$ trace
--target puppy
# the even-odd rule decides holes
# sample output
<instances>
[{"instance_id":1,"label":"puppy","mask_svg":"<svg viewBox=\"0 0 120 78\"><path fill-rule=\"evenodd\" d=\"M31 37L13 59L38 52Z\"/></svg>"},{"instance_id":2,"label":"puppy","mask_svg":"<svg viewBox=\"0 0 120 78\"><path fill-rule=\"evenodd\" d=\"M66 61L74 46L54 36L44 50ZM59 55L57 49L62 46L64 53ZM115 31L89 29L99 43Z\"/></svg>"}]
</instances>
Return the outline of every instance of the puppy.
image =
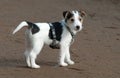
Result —
<instances>
[{"instance_id":1,"label":"puppy","mask_svg":"<svg viewBox=\"0 0 120 78\"><path fill-rule=\"evenodd\" d=\"M21 22L16 28L13 32L13 34L14 34L22 28L26 26L27 27L25 35L26 35L26 47L25 54L26 60L28 67L35 68L40 68L40 66L36 64L35 60L36 60L38 54L40 53L43 46L45 44L49 45L51 48L56 49L60 49L59 61L59 65L61 66L65 66L72 65L74 64L74 60L73 62L70 57L70 53L69 49L71 44L74 40L74 38L77 32L80 32L78 31L82 30L82 25L85 14L85 12L83 11L64 11L63 14L64 19L58 22L48 23L34 23L26 21Z\"/></svg>"}]
</instances>

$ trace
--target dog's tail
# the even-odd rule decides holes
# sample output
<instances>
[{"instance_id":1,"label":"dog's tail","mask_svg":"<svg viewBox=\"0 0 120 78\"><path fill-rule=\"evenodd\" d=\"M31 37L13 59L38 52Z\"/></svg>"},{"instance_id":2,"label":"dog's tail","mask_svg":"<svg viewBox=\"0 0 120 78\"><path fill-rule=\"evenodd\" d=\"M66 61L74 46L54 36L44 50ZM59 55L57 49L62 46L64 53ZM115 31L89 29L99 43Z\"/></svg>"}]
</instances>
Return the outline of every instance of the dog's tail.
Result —
<instances>
[{"instance_id":1,"label":"dog's tail","mask_svg":"<svg viewBox=\"0 0 120 78\"><path fill-rule=\"evenodd\" d=\"M20 23L13 32L12 34L15 34L17 32L22 28L29 25L28 24L26 21L24 21Z\"/></svg>"}]
</instances>

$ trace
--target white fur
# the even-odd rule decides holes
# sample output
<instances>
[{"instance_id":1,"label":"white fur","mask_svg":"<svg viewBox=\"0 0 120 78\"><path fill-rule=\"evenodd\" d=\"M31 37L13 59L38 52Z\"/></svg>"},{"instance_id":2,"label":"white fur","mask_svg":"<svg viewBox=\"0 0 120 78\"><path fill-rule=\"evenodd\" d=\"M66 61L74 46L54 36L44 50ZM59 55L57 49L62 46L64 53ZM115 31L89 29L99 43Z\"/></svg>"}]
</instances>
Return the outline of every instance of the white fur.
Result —
<instances>
[{"instance_id":1,"label":"white fur","mask_svg":"<svg viewBox=\"0 0 120 78\"><path fill-rule=\"evenodd\" d=\"M36 60L37 55L40 53L42 48L44 44L48 44L48 45L53 41L49 38L48 34L49 34L50 27L48 23L35 23L40 29L40 31L38 33L34 34L32 34L30 29L27 29L26 32L26 48L25 52L26 60L28 67L35 68L40 68L40 66L36 64L35 60ZM74 30L76 25L79 25L80 27L80 31L82 28L82 24L78 19L79 15L78 13L74 13L73 11L75 22L73 23L66 23L63 19L61 22L63 25L63 31L60 43L60 49L59 64L61 66L68 66L68 64L70 65L74 64L74 60L73 62L70 57L70 53L69 49L71 44L70 45L72 37L70 33L65 26L68 25L74 33L75 34L78 32ZM22 27L27 26L27 24L24 20L23 22L19 24L15 30L13 31L13 35L14 34L22 28Z\"/></svg>"}]
</instances>

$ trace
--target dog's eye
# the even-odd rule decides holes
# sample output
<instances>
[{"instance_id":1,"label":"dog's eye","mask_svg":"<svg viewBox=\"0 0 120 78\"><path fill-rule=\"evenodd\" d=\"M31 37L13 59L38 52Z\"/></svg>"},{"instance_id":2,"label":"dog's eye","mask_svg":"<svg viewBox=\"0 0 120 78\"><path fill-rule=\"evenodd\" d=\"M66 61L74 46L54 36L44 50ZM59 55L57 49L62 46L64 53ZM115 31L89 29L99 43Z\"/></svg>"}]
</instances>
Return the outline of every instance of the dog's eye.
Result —
<instances>
[{"instance_id":1,"label":"dog's eye","mask_svg":"<svg viewBox=\"0 0 120 78\"><path fill-rule=\"evenodd\" d=\"M79 18L79 22L80 21L83 19Z\"/></svg>"},{"instance_id":2,"label":"dog's eye","mask_svg":"<svg viewBox=\"0 0 120 78\"><path fill-rule=\"evenodd\" d=\"M71 19L72 22L74 22L74 19Z\"/></svg>"}]
</instances>

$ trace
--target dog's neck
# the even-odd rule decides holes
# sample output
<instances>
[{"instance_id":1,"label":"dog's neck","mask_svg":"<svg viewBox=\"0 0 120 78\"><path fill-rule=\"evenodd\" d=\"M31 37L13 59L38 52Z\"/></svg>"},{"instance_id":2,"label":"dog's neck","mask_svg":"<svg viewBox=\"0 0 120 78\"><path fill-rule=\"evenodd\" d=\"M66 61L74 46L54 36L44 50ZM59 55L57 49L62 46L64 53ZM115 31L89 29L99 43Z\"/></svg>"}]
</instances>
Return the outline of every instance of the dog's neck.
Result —
<instances>
[{"instance_id":1,"label":"dog's neck","mask_svg":"<svg viewBox=\"0 0 120 78\"><path fill-rule=\"evenodd\" d=\"M78 32L74 30L71 30L69 26L66 24L65 20L62 20L62 24L65 26L68 31L68 33L69 31L73 38L76 34Z\"/></svg>"}]
</instances>

